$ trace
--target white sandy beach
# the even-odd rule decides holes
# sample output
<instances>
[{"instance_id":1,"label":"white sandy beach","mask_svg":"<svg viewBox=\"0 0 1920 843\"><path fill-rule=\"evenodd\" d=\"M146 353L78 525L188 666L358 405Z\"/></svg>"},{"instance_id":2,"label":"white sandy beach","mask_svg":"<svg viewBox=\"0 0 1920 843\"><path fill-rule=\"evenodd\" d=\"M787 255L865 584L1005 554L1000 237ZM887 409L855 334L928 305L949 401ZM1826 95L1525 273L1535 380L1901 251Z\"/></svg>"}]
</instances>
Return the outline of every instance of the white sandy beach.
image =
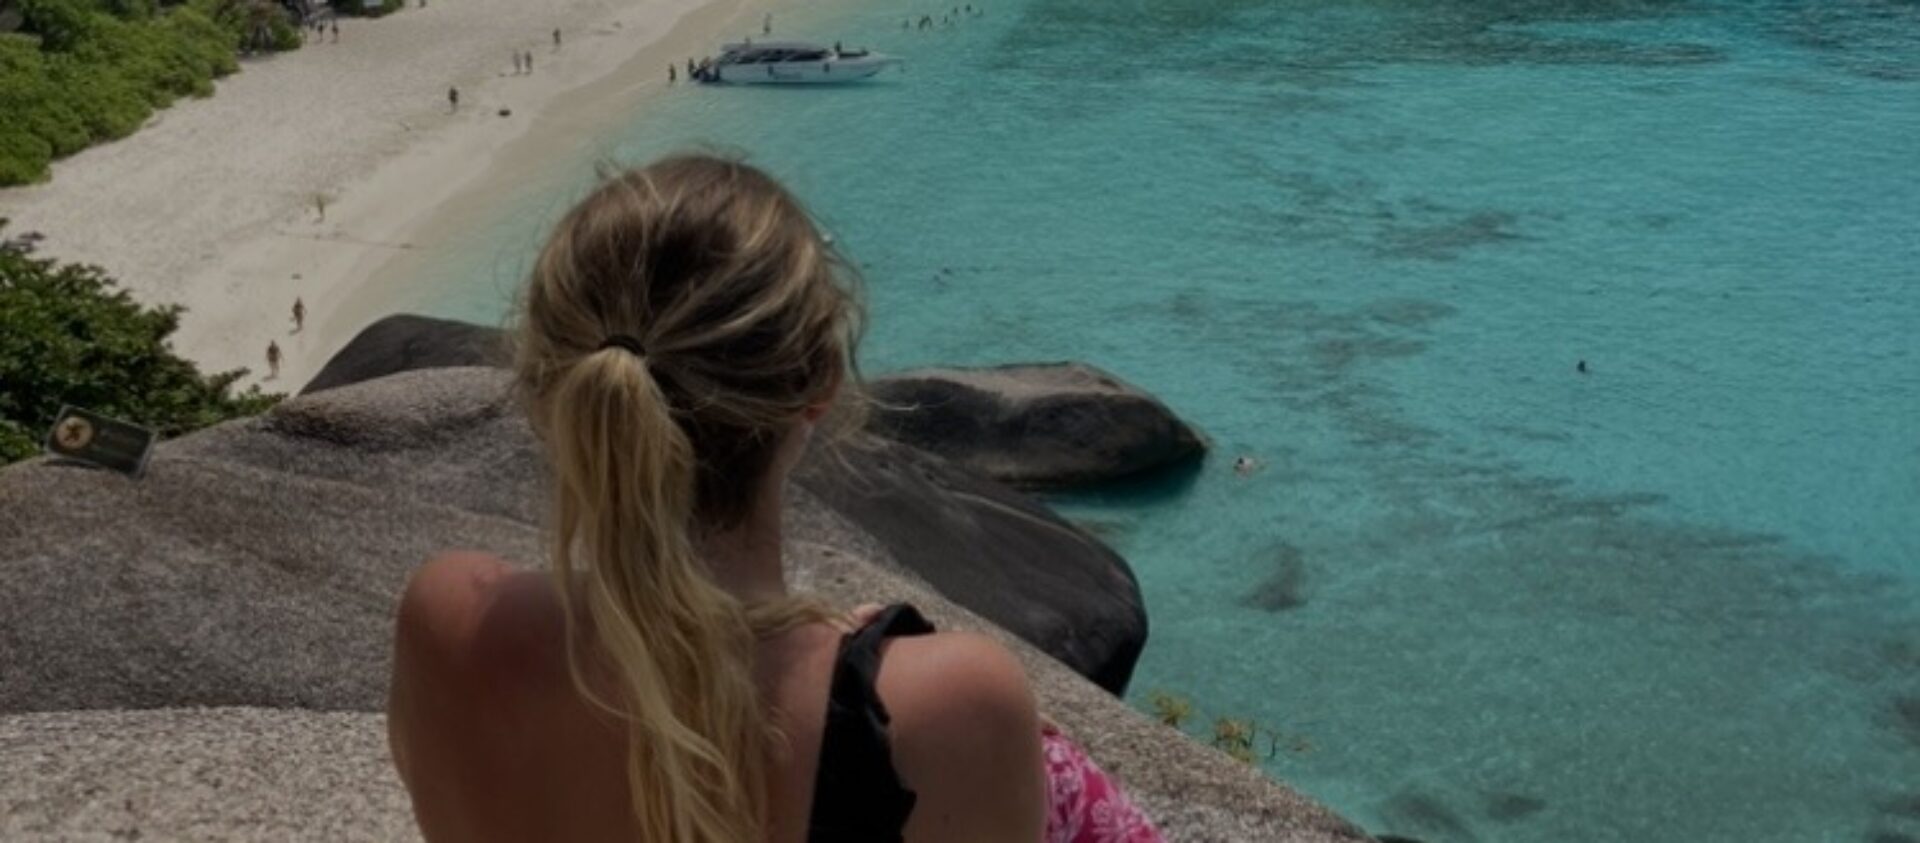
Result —
<instances>
[{"instance_id":1,"label":"white sandy beach","mask_svg":"<svg viewBox=\"0 0 1920 843\"><path fill-rule=\"evenodd\" d=\"M315 42L287 54L247 62L208 99L180 101L132 136L58 161L46 184L0 190L0 216L12 219L8 233L42 232L44 254L101 265L141 300L187 307L174 347L210 371L249 367L256 383L266 375L265 349L276 341L286 355L279 378L262 385L273 391L294 391L366 322L418 300L396 269L434 246L434 234L461 210L483 205L593 134L629 117L644 99L666 89L665 66L711 52L724 31L755 32L768 0L429 0L424 9L411 0L408 8L380 20L341 18L339 42ZM534 73L516 76L512 57L518 49L534 53ZM295 334L290 311L297 296L307 307L306 329ZM462 94L457 114L447 104L450 85ZM554 49L551 32L561 28L563 47ZM322 222L314 198L328 197Z\"/></svg>"}]
</instances>

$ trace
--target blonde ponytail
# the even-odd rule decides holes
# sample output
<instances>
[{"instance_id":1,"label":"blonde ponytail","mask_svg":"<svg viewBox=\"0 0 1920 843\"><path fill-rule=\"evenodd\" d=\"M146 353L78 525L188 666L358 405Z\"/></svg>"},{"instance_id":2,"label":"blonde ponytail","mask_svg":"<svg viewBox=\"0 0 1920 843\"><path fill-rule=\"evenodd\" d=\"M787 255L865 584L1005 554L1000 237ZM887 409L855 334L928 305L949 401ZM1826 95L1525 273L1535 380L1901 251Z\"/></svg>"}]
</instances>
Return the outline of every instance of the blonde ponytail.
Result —
<instances>
[{"instance_id":1,"label":"blonde ponytail","mask_svg":"<svg viewBox=\"0 0 1920 843\"><path fill-rule=\"evenodd\" d=\"M570 624L594 642L594 660L617 695L609 699L595 693L569 635L569 656L580 693L628 723L628 776L638 840L680 843L732 843L765 839L767 818L766 777L776 740L752 675L755 639L822 614L795 600L748 606L716 584L699 552L699 537L743 518L778 443L804 408L827 398L847 367L857 312L830 253L796 202L764 175L737 163L699 157L671 159L611 181L569 214L540 256L525 304L515 368L533 420L549 452L554 474L553 572Z\"/></svg>"}]
</instances>

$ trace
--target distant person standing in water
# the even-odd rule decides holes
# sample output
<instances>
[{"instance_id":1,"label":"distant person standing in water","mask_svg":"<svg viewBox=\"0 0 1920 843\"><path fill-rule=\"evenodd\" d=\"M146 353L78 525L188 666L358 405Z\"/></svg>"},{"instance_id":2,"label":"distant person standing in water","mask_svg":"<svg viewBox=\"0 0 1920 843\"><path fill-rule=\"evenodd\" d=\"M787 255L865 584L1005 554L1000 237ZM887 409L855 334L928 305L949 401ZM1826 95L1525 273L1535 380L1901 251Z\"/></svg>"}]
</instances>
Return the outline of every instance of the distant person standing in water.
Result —
<instances>
[{"instance_id":1,"label":"distant person standing in water","mask_svg":"<svg viewBox=\"0 0 1920 843\"><path fill-rule=\"evenodd\" d=\"M1577 362L1576 368L1577 372L1584 375L1589 373L1588 363L1583 358Z\"/></svg>"},{"instance_id":2,"label":"distant person standing in water","mask_svg":"<svg viewBox=\"0 0 1920 843\"><path fill-rule=\"evenodd\" d=\"M298 296L292 308L292 316L295 326L294 333L297 333L303 329L306 312L303 301Z\"/></svg>"},{"instance_id":3,"label":"distant person standing in water","mask_svg":"<svg viewBox=\"0 0 1920 843\"><path fill-rule=\"evenodd\" d=\"M269 373L267 380L277 379L282 359L282 352L276 341L270 341L266 351L266 358L269 368Z\"/></svg>"}]
</instances>

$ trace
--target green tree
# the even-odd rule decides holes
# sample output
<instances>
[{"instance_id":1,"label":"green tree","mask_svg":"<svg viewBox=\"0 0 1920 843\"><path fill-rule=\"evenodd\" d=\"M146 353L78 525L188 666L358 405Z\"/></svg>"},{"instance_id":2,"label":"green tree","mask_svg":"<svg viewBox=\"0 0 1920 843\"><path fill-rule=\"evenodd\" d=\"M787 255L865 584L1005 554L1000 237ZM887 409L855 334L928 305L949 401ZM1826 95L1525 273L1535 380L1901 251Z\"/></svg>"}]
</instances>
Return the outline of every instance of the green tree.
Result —
<instances>
[{"instance_id":1,"label":"green tree","mask_svg":"<svg viewBox=\"0 0 1920 843\"><path fill-rule=\"evenodd\" d=\"M236 50L294 49L301 41L284 8L268 0L193 0L155 5L151 0L18 0L22 31L0 36L0 187L45 179L51 161L98 141L126 136L144 124L154 109L164 108L180 96L205 96L213 93L213 79L238 70Z\"/></svg>"},{"instance_id":2,"label":"green tree","mask_svg":"<svg viewBox=\"0 0 1920 843\"><path fill-rule=\"evenodd\" d=\"M208 375L172 351L168 340L179 324L180 306L147 307L136 302L99 268L34 257L27 245L0 238L0 330L0 465L37 454L46 431L62 404L71 404L159 430L163 436L173 436L227 419L261 413L282 397L252 387L237 395L232 394L233 384L247 373L245 369ZM4 236L5 219L0 219L0 237Z\"/></svg>"}]
</instances>

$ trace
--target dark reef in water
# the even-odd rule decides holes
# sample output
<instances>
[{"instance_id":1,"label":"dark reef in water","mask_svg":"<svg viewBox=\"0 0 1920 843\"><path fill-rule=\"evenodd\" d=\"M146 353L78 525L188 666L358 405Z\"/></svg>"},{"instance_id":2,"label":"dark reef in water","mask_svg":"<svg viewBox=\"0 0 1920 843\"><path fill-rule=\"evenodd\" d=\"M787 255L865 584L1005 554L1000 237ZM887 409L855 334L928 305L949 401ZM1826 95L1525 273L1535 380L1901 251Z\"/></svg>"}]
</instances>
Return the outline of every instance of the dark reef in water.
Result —
<instances>
[{"instance_id":1,"label":"dark reef in water","mask_svg":"<svg viewBox=\"0 0 1920 843\"><path fill-rule=\"evenodd\" d=\"M1382 812L1397 830L1407 830L1449 841L1467 842L1477 839L1465 821L1437 799L1420 793L1408 792L1392 798Z\"/></svg>"},{"instance_id":2,"label":"dark reef in water","mask_svg":"<svg viewBox=\"0 0 1920 843\"><path fill-rule=\"evenodd\" d=\"M1920 748L1920 694L1901 696L1894 701L1892 708L1895 729L1908 741Z\"/></svg>"},{"instance_id":3,"label":"dark reef in water","mask_svg":"<svg viewBox=\"0 0 1920 843\"><path fill-rule=\"evenodd\" d=\"M1306 602L1304 591L1306 573L1303 553L1294 545L1283 543L1274 548L1273 570L1257 585L1242 598L1243 605L1269 612L1280 612L1302 607Z\"/></svg>"},{"instance_id":4,"label":"dark reef in water","mask_svg":"<svg viewBox=\"0 0 1920 843\"><path fill-rule=\"evenodd\" d=\"M1484 812L1488 818L1498 822L1511 822L1531 816L1545 809L1548 805L1544 800L1523 794L1500 792L1486 794Z\"/></svg>"}]
</instances>

